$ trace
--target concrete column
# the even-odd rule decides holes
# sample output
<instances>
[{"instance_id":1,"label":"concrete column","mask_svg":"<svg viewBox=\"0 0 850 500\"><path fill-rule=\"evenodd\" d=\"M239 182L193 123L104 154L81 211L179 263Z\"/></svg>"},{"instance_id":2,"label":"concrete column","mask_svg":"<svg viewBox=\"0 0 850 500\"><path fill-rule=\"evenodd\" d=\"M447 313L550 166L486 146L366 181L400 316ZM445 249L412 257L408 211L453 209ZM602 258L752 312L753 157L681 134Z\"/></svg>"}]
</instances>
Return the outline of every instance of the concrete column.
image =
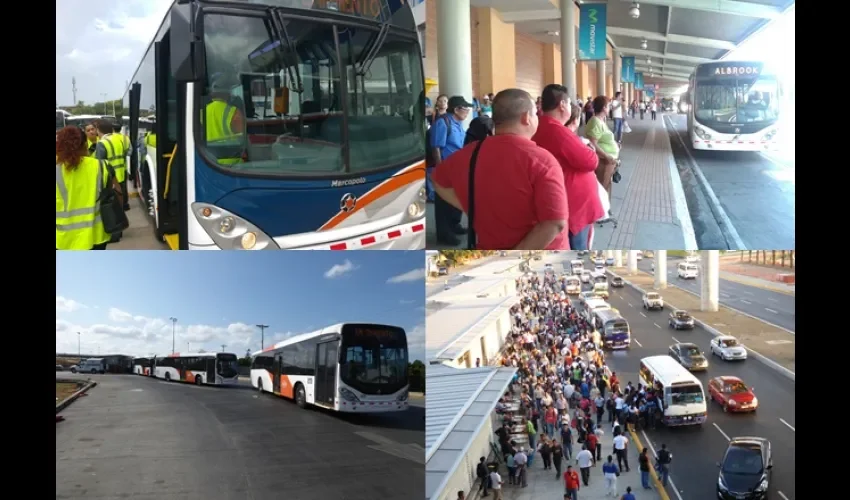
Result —
<instances>
[{"instance_id":1,"label":"concrete column","mask_svg":"<svg viewBox=\"0 0 850 500\"><path fill-rule=\"evenodd\" d=\"M601 95L606 95L606 68L604 60L597 60L596 63L596 82L595 93L594 97Z\"/></svg>"},{"instance_id":2,"label":"concrete column","mask_svg":"<svg viewBox=\"0 0 850 500\"><path fill-rule=\"evenodd\" d=\"M667 250L656 250L654 259L655 267L655 271L654 275L655 279L654 286L655 289L665 289L667 286Z\"/></svg>"},{"instance_id":3,"label":"concrete column","mask_svg":"<svg viewBox=\"0 0 850 500\"><path fill-rule=\"evenodd\" d=\"M629 274L635 274L638 272L637 259L637 250L628 250L627 261L628 270Z\"/></svg>"},{"instance_id":4,"label":"concrete column","mask_svg":"<svg viewBox=\"0 0 850 500\"><path fill-rule=\"evenodd\" d=\"M543 62L544 68L544 84L562 84L563 73L561 51L555 44L546 44L544 47L544 58ZM568 94L574 101L575 97L575 91L569 88Z\"/></svg>"},{"instance_id":5,"label":"concrete column","mask_svg":"<svg viewBox=\"0 0 850 500\"><path fill-rule=\"evenodd\" d=\"M480 89L488 89L481 92L491 91L496 92L504 89L516 87L515 32L514 24L504 23L496 9L482 7L476 9L477 17L477 42L478 82Z\"/></svg>"},{"instance_id":6,"label":"concrete column","mask_svg":"<svg viewBox=\"0 0 850 500\"><path fill-rule=\"evenodd\" d=\"M620 268L624 267L623 266L623 251L621 250L615 250L614 259L615 257L615 267Z\"/></svg>"},{"instance_id":7,"label":"concrete column","mask_svg":"<svg viewBox=\"0 0 850 500\"><path fill-rule=\"evenodd\" d=\"M701 256L700 272L701 286L701 310L714 312L719 310L719 250L707 250L700 252Z\"/></svg>"},{"instance_id":8,"label":"concrete column","mask_svg":"<svg viewBox=\"0 0 850 500\"><path fill-rule=\"evenodd\" d=\"M470 102L473 96L472 77L470 0L436 1L437 15L438 77L440 92L449 96L460 95ZM473 118L470 112L466 125Z\"/></svg>"},{"instance_id":9,"label":"concrete column","mask_svg":"<svg viewBox=\"0 0 850 500\"><path fill-rule=\"evenodd\" d=\"M578 87L577 92L579 96L583 99L593 95L589 72L589 66L587 62L580 62L576 64L577 70L577 83Z\"/></svg>"},{"instance_id":10,"label":"concrete column","mask_svg":"<svg viewBox=\"0 0 850 500\"><path fill-rule=\"evenodd\" d=\"M576 22L576 7L573 0L560 0L560 9L561 13L560 22L561 65L562 75L562 83L567 89L569 95L573 96L578 93L576 73L576 36L575 32ZM470 0L465 0L468 5Z\"/></svg>"},{"instance_id":11,"label":"concrete column","mask_svg":"<svg viewBox=\"0 0 850 500\"><path fill-rule=\"evenodd\" d=\"M623 90L621 86L621 59L619 51L615 50L613 53L613 70L614 92L621 91Z\"/></svg>"}]
</instances>

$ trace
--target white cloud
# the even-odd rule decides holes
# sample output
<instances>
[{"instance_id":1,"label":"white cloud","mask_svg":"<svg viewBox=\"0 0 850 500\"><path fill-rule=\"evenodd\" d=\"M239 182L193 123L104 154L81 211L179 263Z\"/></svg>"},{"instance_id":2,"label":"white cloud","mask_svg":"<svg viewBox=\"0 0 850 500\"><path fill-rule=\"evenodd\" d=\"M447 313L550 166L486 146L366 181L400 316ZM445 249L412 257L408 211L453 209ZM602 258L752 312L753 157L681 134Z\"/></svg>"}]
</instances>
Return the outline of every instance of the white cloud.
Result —
<instances>
[{"instance_id":1,"label":"white cloud","mask_svg":"<svg viewBox=\"0 0 850 500\"><path fill-rule=\"evenodd\" d=\"M172 346L172 322L167 318L158 318L138 315L113 307L108 309L106 323L82 324L70 321L60 315L73 309L66 304L79 304L73 300L57 297L56 352L77 352L78 332L80 332L81 350L85 352L116 353L138 356L170 353ZM252 352L260 349L259 333L256 326L238 322L220 325L194 324L182 324L178 321L174 329L175 349L179 352L188 348L192 350L220 351L223 344L227 351L242 356L249 348ZM264 345L269 346L291 335L291 332L266 332ZM60 310L60 298L62 303L64 309Z\"/></svg>"},{"instance_id":2,"label":"white cloud","mask_svg":"<svg viewBox=\"0 0 850 500\"><path fill-rule=\"evenodd\" d=\"M424 281L425 275L425 268L415 269L399 275L391 277L387 281L387 283L392 284L404 283L409 282L420 281Z\"/></svg>"},{"instance_id":3,"label":"white cloud","mask_svg":"<svg viewBox=\"0 0 850 500\"><path fill-rule=\"evenodd\" d=\"M420 360L420 361L425 362L426 329L424 324L419 324L414 328L407 332L407 337L409 356L410 361Z\"/></svg>"},{"instance_id":4,"label":"white cloud","mask_svg":"<svg viewBox=\"0 0 850 500\"><path fill-rule=\"evenodd\" d=\"M81 309L86 308L86 306L76 301L60 296L56 296L56 313L70 313Z\"/></svg>"},{"instance_id":5,"label":"white cloud","mask_svg":"<svg viewBox=\"0 0 850 500\"><path fill-rule=\"evenodd\" d=\"M337 264L331 267L329 270L324 273L324 277L330 279L336 278L341 276L352 271L356 270L357 268L350 260L346 259L342 264Z\"/></svg>"}]
</instances>

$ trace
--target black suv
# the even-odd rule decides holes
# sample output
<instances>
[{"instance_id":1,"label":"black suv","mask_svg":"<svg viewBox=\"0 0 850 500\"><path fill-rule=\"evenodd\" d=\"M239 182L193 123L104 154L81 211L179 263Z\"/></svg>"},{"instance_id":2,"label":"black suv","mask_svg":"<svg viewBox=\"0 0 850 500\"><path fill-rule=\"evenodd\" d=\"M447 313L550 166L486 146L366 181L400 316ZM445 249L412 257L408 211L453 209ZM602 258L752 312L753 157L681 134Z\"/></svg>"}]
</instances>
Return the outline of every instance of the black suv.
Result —
<instances>
[{"instance_id":1,"label":"black suv","mask_svg":"<svg viewBox=\"0 0 850 500\"><path fill-rule=\"evenodd\" d=\"M736 437L731 439L722 461L717 464L719 468L719 475L717 483L717 498L724 500L729 499L739 499L762 500L767 498L773 465L772 461L771 444L767 439L759 437Z\"/></svg>"},{"instance_id":2,"label":"black suv","mask_svg":"<svg viewBox=\"0 0 850 500\"><path fill-rule=\"evenodd\" d=\"M620 288L624 287L624 281L622 277L616 276L614 277L613 277L611 281L610 286L616 288Z\"/></svg>"}]
</instances>

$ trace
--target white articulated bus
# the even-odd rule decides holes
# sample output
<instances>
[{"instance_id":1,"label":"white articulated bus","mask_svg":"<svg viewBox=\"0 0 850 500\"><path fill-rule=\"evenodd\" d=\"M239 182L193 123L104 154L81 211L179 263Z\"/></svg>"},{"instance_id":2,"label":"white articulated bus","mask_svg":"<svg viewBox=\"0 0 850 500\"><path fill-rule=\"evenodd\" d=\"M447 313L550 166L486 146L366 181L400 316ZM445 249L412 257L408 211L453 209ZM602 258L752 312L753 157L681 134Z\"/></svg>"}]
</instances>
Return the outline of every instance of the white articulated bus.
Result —
<instances>
[{"instance_id":1,"label":"white articulated bus","mask_svg":"<svg viewBox=\"0 0 850 500\"><path fill-rule=\"evenodd\" d=\"M643 384L660 389L662 394L663 423L668 426L701 425L707 421L707 406L703 386L699 380L671 357L666 355L659 355L643 358L640 362L640 379Z\"/></svg>"},{"instance_id":2,"label":"white articulated bus","mask_svg":"<svg viewBox=\"0 0 850 500\"><path fill-rule=\"evenodd\" d=\"M134 358L133 363L133 373L137 375L147 376L151 375L151 358Z\"/></svg>"},{"instance_id":3,"label":"white articulated bus","mask_svg":"<svg viewBox=\"0 0 850 500\"><path fill-rule=\"evenodd\" d=\"M778 123L780 107L781 87L775 75L768 73L763 63L747 61L720 61L697 65L689 79L688 92L682 96L683 108L687 113L688 142L694 150L740 151L774 151L778 149Z\"/></svg>"},{"instance_id":4,"label":"white articulated bus","mask_svg":"<svg viewBox=\"0 0 850 500\"><path fill-rule=\"evenodd\" d=\"M336 411L364 413L403 411L408 409L408 351L405 331L399 327L376 324L354 323L343 323L330 326L314 332L294 336L252 355L251 382L258 390L294 400L301 407L315 405Z\"/></svg>"},{"instance_id":5,"label":"white articulated bus","mask_svg":"<svg viewBox=\"0 0 850 500\"><path fill-rule=\"evenodd\" d=\"M203 353L177 353L162 357L155 357L150 360L150 366L154 377L164 379L168 381L177 381L193 383L199 385L207 384L214 385L226 385L238 383L238 365L237 356L232 353L210 352Z\"/></svg>"}]
</instances>

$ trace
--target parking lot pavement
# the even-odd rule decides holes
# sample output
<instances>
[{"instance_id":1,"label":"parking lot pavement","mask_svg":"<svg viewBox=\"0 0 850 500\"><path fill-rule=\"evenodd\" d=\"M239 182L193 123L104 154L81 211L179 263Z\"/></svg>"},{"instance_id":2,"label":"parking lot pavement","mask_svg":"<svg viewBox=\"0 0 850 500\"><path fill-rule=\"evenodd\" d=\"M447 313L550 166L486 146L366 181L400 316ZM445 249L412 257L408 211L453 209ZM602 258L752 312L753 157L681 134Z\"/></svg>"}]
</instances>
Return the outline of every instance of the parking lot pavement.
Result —
<instances>
[{"instance_id":1,"label":"parking lot pavement","mask_svg":"<svg viewBox=\"0 0 850 500\"><path fill-rule=\"evenodd\" d=\"M795 336L785 330L777 328L757 319L736 312L721 304L717 312L708 312L700 311L700 297L684 290L669 286L660 292L666 305L665 310L669 313L670 308L683 309L691 313L694 318L703 322L718 331L735 337L748 347L772 361L793 372L795 371ZM626 270L613 268L609 271L645 291L654 291L654 277L642 271L630 276ZM666 322L666 313L661 317L662 327Z\"/></svg>"},{"instance_id":2,"label":"parking lot pavement","mask_svg":"<svg viewBox=\"0 0 850 500\"><path fill-rule=\"evenodd\" d=\"M409 499L419 497L424 489L424 408L414 408L408 412L369 419L366 415L346 416L319 410L301 410L290 402L270 395L262 395L246 387L200 387L131 375L90 375L99 385L61 413L67 420L56 425L56 499L124 498L169 500L206 499L353 499Z\"/></svg>"},{"instance_id":3,"label":"parking lot pavement","mask_svg":"<svg viewBox=\"0 0 850 500\"><path fill-rule=\"evenodd\" d=\"M155 238L152 219L146 213L141 201L138 197L132 197L129 201L131 209L127 214L130 225L123 233L122 239L117 243L109 244L108 248L111 250L167 250L168 246L163 242L158 242Z\"/></svg>"},{"instance_id":4,"label":"parking lot pavement","mask_svg":"<svg viewBox=\"0 0 850 500\"><path fill-rule=\"evenodd\" d=\"M755 413L745 414L725 413L717 403L708 402L708 421L701 426L670 428L659 426L657 430L646 430L638 433L641 442L657 452L663 442L674 456L671 471L672 485L668 488L670 497L679 500L703 500L716 499L715 486L717 479L716 462L721 460L729 438L739 436L758 436L768 438L772 445L775 466L771 490L778 497L793 500L795 492L795 382L785 377L758 360L752 358L738 362L726 362L710 355L709 342L712 335L699 326L690 331L674 331L666 325L667 311L645 311L641 308L641 293L630 287L614 289L609 301L629 323L632 336L631 349L607 352L606 361L621 381L639 383L638 369L641 358L666 354L669 345L678 342L693 342L703 350L709 360L708 371L694 373L707 392L707 383L711 378L719 376L736 376L752 387L759 400L759 408Z\"/></svg>"}]
</instances>

